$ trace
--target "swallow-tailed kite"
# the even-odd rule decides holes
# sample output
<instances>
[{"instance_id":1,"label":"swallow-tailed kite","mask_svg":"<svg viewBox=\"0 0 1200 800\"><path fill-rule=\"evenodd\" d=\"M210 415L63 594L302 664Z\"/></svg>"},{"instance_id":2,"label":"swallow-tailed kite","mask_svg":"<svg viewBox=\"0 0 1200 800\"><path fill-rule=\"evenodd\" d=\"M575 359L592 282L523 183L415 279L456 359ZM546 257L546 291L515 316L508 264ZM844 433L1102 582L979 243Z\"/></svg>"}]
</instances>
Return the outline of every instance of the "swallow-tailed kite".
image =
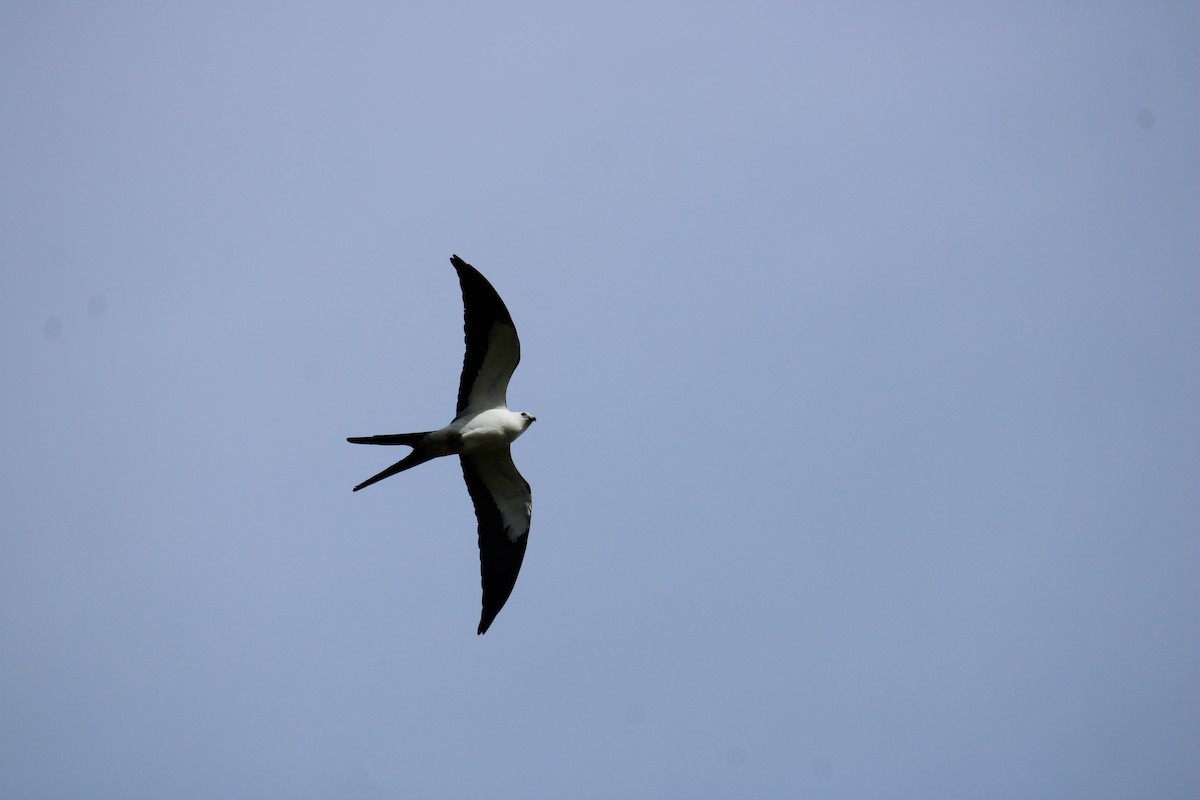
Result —
<instances>
[{"instance_id":1,"label":"swallow-tailed kite","mask_svg":"<svg viewBox=\"0 0 1200 800\"><path fill-rule=\"evenodd\" d=\"M521 356L518 335L508 310L494 288L477 270L455 255L450 259L459 276L463 297L465 324L465 354L459 389L457 415L450 424L436 431L348 438L352 444L405 445L414 448L404 459L354 487L355 491L437 457L458 454L466 484L477 516L482 583L482 613L477 633L484 634L507 600L515 584L525 551L531 516L531 489L513 464L509 446L537 419L529 413L508 410L505 390Z\"/></svg>"}]
</instances>

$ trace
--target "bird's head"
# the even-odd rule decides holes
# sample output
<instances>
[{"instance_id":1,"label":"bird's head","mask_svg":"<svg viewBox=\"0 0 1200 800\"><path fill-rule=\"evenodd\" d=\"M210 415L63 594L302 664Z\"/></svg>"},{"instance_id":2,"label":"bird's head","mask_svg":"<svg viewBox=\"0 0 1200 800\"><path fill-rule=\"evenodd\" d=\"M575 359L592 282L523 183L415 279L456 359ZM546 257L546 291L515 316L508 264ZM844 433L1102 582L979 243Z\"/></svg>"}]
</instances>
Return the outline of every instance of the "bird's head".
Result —
<instances>
[{"instance_id":1,"label":"bird's head","mask_svg":"<svg viewBox=\"0 0 1200 800\"><path fill-rule=\"evenodd\" d=\"M523 427L523 429L527 429L532 423L536 421L536 417L526 412L519 412Z\"/></svg>"}]
</instances>

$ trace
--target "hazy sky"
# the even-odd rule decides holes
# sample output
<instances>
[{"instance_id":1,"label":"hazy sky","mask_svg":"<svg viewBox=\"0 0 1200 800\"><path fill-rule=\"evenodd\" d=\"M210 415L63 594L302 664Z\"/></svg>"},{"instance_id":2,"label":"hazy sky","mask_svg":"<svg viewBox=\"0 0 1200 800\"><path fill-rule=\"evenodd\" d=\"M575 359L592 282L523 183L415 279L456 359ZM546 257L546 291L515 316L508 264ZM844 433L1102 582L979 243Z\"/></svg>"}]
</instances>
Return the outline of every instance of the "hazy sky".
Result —
<instances>
[{"instance_id":1,"label":"hazy sky","mask_svg":"<svg viewBox=\"0 0 1200 800\"><path fill-rule=\"evenodd\" d=\"M3 2L0 17L0 796L7 798L1089 798L1196 798L1200 788L1200 8L1194 3L119 3ZM509 402L540 419L513 450L536 501L528 554L513 596L486 636L478 638L479 582L473 511L456 462L446 458L352 495L350 489L399 455L346 444L345 436L437 428L452 417L462 356L461 303L450 253L474 263L505 297L524 343Z\"/></svg>"}]
</instances>

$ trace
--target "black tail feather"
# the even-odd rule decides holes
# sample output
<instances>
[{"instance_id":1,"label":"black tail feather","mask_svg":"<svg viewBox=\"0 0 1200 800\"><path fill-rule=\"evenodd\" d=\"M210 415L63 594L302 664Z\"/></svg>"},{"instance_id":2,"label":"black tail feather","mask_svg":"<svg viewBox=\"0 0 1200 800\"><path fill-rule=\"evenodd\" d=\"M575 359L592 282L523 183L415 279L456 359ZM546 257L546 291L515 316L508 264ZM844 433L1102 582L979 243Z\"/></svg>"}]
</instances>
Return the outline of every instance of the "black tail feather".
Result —
<instances>
[{"instance_id":1,"label":"black tail feather","mask_svg":"<svg viewBox=\"0 0 1200 800\"><path fill-rule=\"evenodd\" d=\"M356 492L383 479L407 470L433 459L437 456L418 450L414 450L403 459L354 487L352 491Z\"/></svg>"},{"instance_id":2,"label":"black tail feather","mask_svg":"<svg viewBox=\"0 0 1200 800\"><path fill-rule=\"evenodd\" d=\"M351 443L360 444L389 445L397 445L416 446L429 432L419 432L417 433L406 433L386 435L379 435L364 437L350 437L346 440Z\"/></svg>"}]
</instances>

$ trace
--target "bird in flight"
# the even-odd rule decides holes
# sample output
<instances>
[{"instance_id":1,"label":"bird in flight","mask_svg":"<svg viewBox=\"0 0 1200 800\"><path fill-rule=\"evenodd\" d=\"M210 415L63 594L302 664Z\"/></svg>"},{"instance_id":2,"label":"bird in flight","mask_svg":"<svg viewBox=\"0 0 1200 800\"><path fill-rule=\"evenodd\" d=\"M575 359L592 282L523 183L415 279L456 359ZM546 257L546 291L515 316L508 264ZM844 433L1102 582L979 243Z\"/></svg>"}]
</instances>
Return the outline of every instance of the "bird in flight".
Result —
<instances>
[{"instance_id":1,"label":"bird in flight","mask_svg":"<svg viewBox=\"0 0 1200 800\"><path fill-rule=\"evenodd\" d=\"M507 409L506 389L521 356L517 332L508 310L493 286L473 267L454 254L450 260L458 274L464 303L465 353L455 418L445 427L433 431L347 438L351 444L406 445L413 450L404 458L353 488L353 492L430 460L447 455L458 455L466 484L477 516L482 588L482 612L477 634L486 632L512 592L525 554L532 509L531 489L514 465L509 446L537 419L527 412L514 412Z\"/></svg>"}]
</instances>

